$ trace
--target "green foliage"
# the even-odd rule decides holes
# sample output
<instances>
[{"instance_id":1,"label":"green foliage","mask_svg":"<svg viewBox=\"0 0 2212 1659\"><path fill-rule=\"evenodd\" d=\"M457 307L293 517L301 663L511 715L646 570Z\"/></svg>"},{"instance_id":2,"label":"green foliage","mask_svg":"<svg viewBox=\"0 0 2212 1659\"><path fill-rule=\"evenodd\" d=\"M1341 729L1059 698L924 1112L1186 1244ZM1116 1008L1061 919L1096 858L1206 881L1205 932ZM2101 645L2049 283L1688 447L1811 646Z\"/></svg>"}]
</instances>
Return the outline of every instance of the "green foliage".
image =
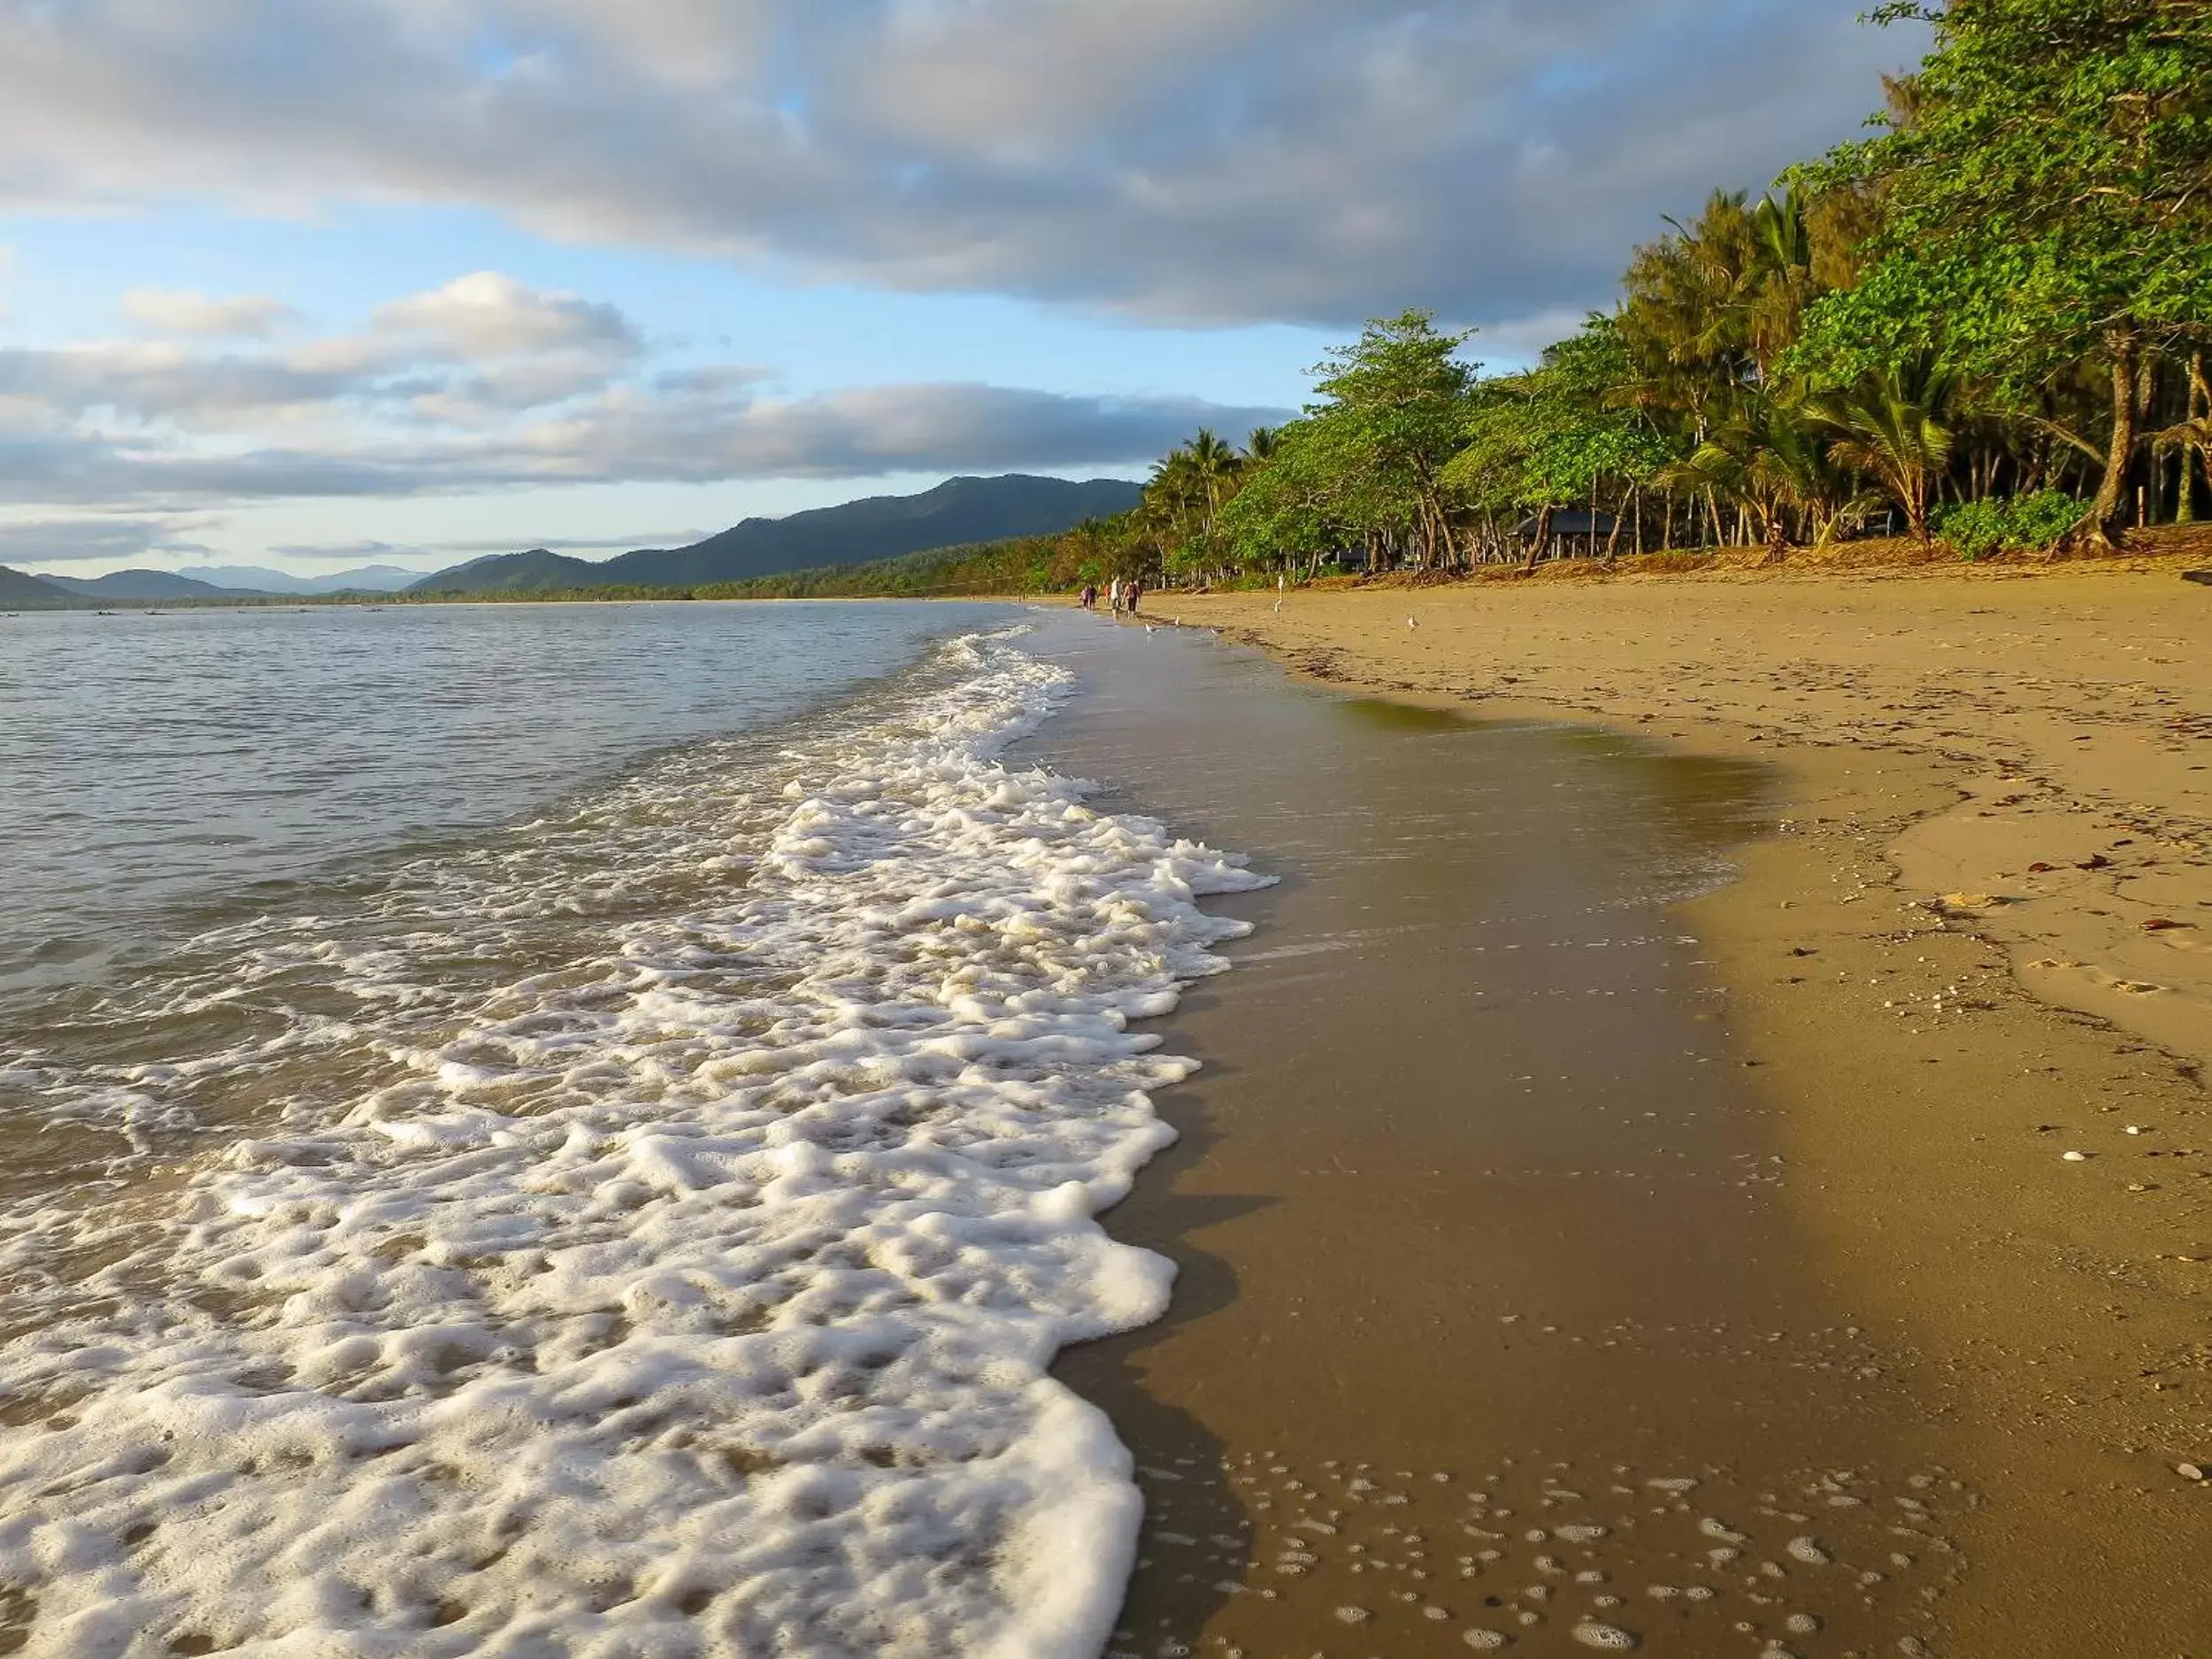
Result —
<instances>
[{"instance_id":1,"label":"green foliage","mask_svg":"<svg viewBox=\"0 0 2212 1659\"><path fill-rule=\"evenodd\" d=\"M1801 176L1823 187L1879 189L1887 220L1871 247L1878 260L1863 282L1818 304L1800 362L1850 379L1933 344L1949 367L2022 391L2098 348L2113 331L2202 329L2212 311L2212 8L2179 0L1956 0L1944 9L1887 5L1878 17L1924 19L1933 26L1937 46L1910 84L1909 111L1880 136L1839 151Z\"/></svg>"},{"instance_id":2,"label":"green foliage","mask_svg":"<svg viewBox=\"0 0 2212 1659\"><path fill-rule=\"evenodd\" d=\"M1340 431L1313 419L1295 421L1271 434L1263 460L1250 467L1240 490L1222 509L1220 521L1229 556L1236 565L1247 569L1330 552L1343 539L1352 511L1341 486L1353 473L1333 445Z\"/></svg>"},{"instance_id":3,"label":"green foliage","mask_svg":"<svg viewBox=\"0 0 2212 1659\"><path fill-rule=\"evenodd\" d=\"M1436 564L1448 534L1440 475L1462 444L1465 401L1479 371L1459 355L1472 332L1440 333L1430 312L1409 310L1394 318L1370 321L1357 342L1332 352L1315 370L1320 402L1309 407L1308 417L1323 429L1321 442L1357 474L1359 487L1341 493L1340 506L1349 526L1364 535L1385 534L1417 538L1426 564Z\"/></svg>"},{"instance_id":4,"label":"green foliage","mask_svg":"<svg viewBox=\"0 0 2212 1659\"><path fill-rule=\"evenodd\" d=\"M2086 511L2081 500L2056 491L2041 491L2030 495L1952 503L1934 514L1935 532L1967 560L1978 560L2005 550L2047 551L2079 528Z\"/></svg>"},{"instance_id":5,"label":"green foliage","mask_svg":"<svg viewBox=\"0 0 2212 1659\"><path fill-rule=\"evenodd\" d=\"M1959 380L1924 355L1912 361L1867 373L1847 389L1815 396L1808 406L1813 420L1830 433L1829 458L1871 480L1904 512L1909 534L1924 541L1929 535L1929 507L1951 457L1955 437L1952 422L1959 400Z\"/></svg>"}]
</instances>

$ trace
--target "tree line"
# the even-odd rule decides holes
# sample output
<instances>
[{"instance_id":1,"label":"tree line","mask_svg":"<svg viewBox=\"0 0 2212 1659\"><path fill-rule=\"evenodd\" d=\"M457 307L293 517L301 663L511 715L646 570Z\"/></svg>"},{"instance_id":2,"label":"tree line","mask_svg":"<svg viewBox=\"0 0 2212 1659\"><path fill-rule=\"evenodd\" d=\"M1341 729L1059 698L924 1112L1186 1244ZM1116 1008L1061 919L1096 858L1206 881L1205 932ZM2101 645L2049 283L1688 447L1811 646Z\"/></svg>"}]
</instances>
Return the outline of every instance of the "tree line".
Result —
<instances>
[{"instance_id":1,"label":"tree line","mask_svg":"<svg viewBox=\"0 0 2212 1659\"><path fill-rule=\"evenodd\" d=\"M991 587L1061 587L1120 575L1212 581L1351 564L1441 570L1547 557L1561 546L1595 555L1763 544L1774 550L1887 532L1979 557L2002 549L2120 544L2132 529L2212 513L2212 6L2204 0L1898 0L1871 20L1924 22L1933 44L1916 72L1890 81L1870 136L1793 169L1760 199L1723 191L1633 254L1617 303L1521 372L1489 374L1465 352L1471 338L1416 310L1374 322L1315 368L1315 396L1300 419L1233 443L1203 430L1156 465L1137 510L999 556Z\"/></svg>"}]
</instances>

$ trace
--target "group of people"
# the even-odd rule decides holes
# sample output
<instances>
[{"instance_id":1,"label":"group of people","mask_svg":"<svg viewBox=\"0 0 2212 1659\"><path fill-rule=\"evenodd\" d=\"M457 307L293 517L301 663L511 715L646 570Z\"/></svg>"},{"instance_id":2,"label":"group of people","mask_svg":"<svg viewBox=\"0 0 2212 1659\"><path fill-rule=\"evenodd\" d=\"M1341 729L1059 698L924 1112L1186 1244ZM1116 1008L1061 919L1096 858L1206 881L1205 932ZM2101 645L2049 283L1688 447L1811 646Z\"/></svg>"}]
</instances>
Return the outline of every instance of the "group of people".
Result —
<instances>
[{"instance_id":1,"label":"group of people","mask_svg":"<svg viewBox=\"0 0 2212 1659\"><path fill-rule=\"evenodd\" d=\"M1114 614L1137 614L1144 590L1141 581L1134 580L1125 581L1117 577L1109 586L1109 602ZM1094 611L1101 596L1095 583L1087 585L1082 590L1079 601L1082 609Z\"/></svg>"}]
</instances>

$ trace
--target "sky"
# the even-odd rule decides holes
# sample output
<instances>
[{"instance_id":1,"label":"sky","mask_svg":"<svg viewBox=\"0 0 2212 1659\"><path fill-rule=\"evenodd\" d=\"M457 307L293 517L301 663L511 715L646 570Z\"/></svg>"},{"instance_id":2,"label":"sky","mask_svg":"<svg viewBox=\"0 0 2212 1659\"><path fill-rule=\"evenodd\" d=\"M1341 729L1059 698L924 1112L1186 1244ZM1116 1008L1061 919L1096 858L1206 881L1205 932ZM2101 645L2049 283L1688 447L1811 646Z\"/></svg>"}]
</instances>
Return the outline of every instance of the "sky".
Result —
<instances>
[{"instance_id":1,"label":"sky","mask_svg":"<svg viewBox=\"0 0 2212 1659\"><path fill-rule=\"evenodd\" d=\"M1860 23L1858 0L0 0L0 565L68 573L250 563L310 575L368 562L433 569L483 553L546 544L590 557L692 540L745 518L925 488L962 472L1130 476L1202 425L1233 436L1294 412L1309 395L1308 368L1369 317L1418 305L1478 333L1471 356L1511 367L1612 301L1629 253L1717 188L1762 189L1788 164L1853 137L1920 37Z\"/></svg>"}]
</instances>

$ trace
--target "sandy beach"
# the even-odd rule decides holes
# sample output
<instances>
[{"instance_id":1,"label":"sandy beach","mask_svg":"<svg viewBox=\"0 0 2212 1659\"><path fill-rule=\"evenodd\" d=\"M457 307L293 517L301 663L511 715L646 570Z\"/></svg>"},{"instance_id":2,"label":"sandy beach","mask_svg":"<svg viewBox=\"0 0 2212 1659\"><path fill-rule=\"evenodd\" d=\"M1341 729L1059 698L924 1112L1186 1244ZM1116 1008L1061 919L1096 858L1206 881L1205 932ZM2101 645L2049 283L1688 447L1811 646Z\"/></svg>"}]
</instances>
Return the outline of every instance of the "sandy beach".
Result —
<instances>
[{"instance_id":1,"label":"sandy beach","mask_svg":"<svg viewBox=\"0 0 2212 1659\"><path fill-rule=\"evenodd\" d=\"M1364 703L1310 692L1367 732L1238 730L1220 695L1153 672L1066 755L1288 872L1283 889L1233 902L1263 924L1236 973L1192 996L1171 1035L1210 1070L1161 1103L1186 1134L1110 1225L1181 1260L1185 1284L1167 1325L1064 1357L1062 1372L1108 1406L1146 1469L1152 1517L1118 1650L1368 1655L1638 1644L1667 1653L2201 1654L2212 1600L2194 1566L2212 1541L2212 1493L2183 1471L2212 1457L2205 1315L2212 1273L2202 1062L2212 1056L2212 603L2171 569L1755 575L1164 598L1152 646L1271 674L1231 642L1256 643L1314 682L1436 712L1409 736ZM1696 843L1732 860L1738 879L1678 903L1661 879L1595 897L1589 876ZM1357 794L1402 792L1413 838L1333 816L1328 781L1363 742L1373 754ZM1538 750L1560 742L1630 785L1565 802ZM1490 840L1520 810L1576 831L1548 856ZM1588 919L1623 902L1665 920L1642 947ZM1437 781L1471 773L1521 780L1506 799L1455 800ZM1469 958L1472 946L1517 942L1548 957Z\"/></svg>"}]
</instances>

